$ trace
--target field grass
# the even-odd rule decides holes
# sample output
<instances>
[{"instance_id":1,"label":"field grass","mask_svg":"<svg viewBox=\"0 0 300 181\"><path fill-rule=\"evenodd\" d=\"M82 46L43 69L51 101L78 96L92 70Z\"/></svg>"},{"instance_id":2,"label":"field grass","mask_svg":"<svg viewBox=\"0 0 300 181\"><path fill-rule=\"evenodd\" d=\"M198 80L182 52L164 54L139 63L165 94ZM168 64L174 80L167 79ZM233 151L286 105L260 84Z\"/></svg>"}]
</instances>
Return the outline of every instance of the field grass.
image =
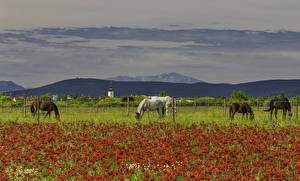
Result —
<instances>
[{"instance_id":1,"label":"field grass","mask_svg":"<svg viewBox=\"0 0 300 181\"><path fill-rule=\"evenodd\" d=\"M28 107L25 119L23 108L6 108L0 111L0 169L0 180L187 180L296 180L299 176L300 162L296 159L299 154L299 122L295 118L282 120L282 111L279 111L278 120L269 121L269 112L264 112L265 107L254 108L255 120L242 120L242 114L236 114L235 120L228 120L228 108L225 115L223 107L200 107L178 107L175 123L172 119L171 111L164 119L159 120L156 112L146 112L141 120L135 120L136 107L130 107L128 116L126 108L98 108L98 112L95 107L59 107L61 121L56 121L52 112L52 119L42 119L46 112L41 112L40 124L31 116Z\"/></svg>"},{"instance_id":2,"label":"field grass","mask_svg":"<svg viewBox=\"0 0 300 181\"><path fill-rule=\"evenodd\" d=\"M255 119L251 121L251 120L242 119L242 114L236 113L234 120L229 120L228 110L227 108L225 117L224 107L215 107L199 106L197 107L178 107L175 119L175 123L186 125L205 123L212 123L220 125L228 125L232 123L240 125L254 126L254 125L266 128L276 126L282 127L293 126L299 126L299 120L295 121L295 108L292 110L294 114L291 119L286 118L284 121L282 118L282 111L278 110L278 119L276 120L273 114L273 120L270 122L270 113L262 111L267 108L261 107L252 107L255 115ZM159 121L157 111L150 112L146 112L141 120L136 120L135 115L136 107L129 107L129 115L127 115L127 109L123 107L99 108L91 107L59 107L59 111L61 116L61 122L67 122L90 121L97 123L116 123L114 122L123 123L139 123L146 124L155 121L162 122L173 123L171 108L169 110L169 114ZM11 121L19 123L35 123L37 122L36 118L31 117L28 107L26 113L26 119L24 116L24 112L23 108L6 108L2 111L0 111L0 121L3 122L12 122ZM52 112L51 119L43 119L46 112L40 111L40 122L55 122L54 116L54 112Z\"/></svg>"}]
</instances>

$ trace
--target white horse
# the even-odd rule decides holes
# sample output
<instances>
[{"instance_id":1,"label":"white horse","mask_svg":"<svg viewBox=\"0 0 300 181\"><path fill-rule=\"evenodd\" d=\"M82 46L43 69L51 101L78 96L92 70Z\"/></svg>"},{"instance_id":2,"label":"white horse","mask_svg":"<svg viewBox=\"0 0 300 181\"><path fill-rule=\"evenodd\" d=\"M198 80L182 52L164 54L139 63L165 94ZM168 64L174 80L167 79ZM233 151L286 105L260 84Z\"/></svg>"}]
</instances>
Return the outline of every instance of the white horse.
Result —
<instances>
[{"instance_id":1,"label":"white horse","mask_svg":"<svg viewBox=\"0 0 300 181\"><path fill-rule=\"evenodd\" d=\"M143 115L146 110L157 110L159 115L160 120L161 118L161 112L163 117L164 115L164 109L165 105L163 101L158 99L154 99L146 98L142 100L138 107L136 114L136 119L141 119Z\"/></svg>"},{"instance_id":2,"label":"white horse","mask_svg":"<svg viewBox=\"0 0 300 181\"><path fill-rule=\"evenodd\" d=\"M169 96L162 97L156 96L149 96L148 98L156 100L157 98L157 100L161 100L164 104L165 112L166 110L166 115L168 115L168 109L169 107L172 103L172 98ZM175 108L175 113L176 111L176 107ZM176 105L173 105L171 106L175 106Z\"/></svg>"}]
</instances>

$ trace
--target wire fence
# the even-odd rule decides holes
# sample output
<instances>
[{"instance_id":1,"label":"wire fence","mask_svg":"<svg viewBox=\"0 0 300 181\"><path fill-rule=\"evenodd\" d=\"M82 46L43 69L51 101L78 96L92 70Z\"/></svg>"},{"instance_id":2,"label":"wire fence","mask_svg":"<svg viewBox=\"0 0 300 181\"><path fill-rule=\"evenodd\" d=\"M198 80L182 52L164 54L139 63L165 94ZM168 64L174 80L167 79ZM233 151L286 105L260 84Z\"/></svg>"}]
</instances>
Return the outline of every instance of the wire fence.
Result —
<instances>
[{"instance_id":1,"label":"wire fence","mask_svg":"<svg viewBox=\"0 0 300 181\"><path fill-rule=\"evenodd\" d=\"M103 99L98 101L78 101L74 100L62 101L53 101L57 106L60 111L67 113L70 111L82 111L87 114L91 114L104 112L113 110L113 108L119 108L128 116L131 114L135 114L138 104L139 106L140 101L131 101L128 97L126 102L118 102L111 100L113 99L107 100ZM221 102L222 101L212 101L208 100L204 101L197 101L189 100L184 102L180 99L173 98L173 102L172 105L176 105L169 110L172 115L172 119L175 121L176 114L180 113L181 108L189 107L191 110L207 112L214 111L218 108L218 110L223 109L223 113L224 117L229 117L229 106L232 102L225 99ZM29 117L31 114L30 107L33 101L27 101L24 99L23 101L1 100L1 113L14 111L23 112L23 117ZM250 105L255 112L263 111L269 108L269 101L243 101ZM293 116L293 120L298 121L299 120L298 113L298 109L299 101L294 100L290 102L292 108ZM37 113L37 119L39 122L39 110Z\"/></svg>"}]
</instances>

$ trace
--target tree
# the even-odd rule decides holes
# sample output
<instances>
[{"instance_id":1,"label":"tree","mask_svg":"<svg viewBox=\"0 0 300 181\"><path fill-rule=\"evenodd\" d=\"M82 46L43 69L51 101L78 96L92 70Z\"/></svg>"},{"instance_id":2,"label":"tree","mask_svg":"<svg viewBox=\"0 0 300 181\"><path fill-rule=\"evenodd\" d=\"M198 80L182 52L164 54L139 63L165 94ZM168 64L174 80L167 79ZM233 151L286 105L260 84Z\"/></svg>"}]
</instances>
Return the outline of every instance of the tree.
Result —
<instances>
[{"instance_id":1,"label":"tree","mask_svg":"<svg viewBox=\"0 0 300 181\"><path fill-rule=\"evenodd\" d=\"M46 94L41 96L40 99L42 101L51 101L51 94L49 93Z\"/></svg>"},{"instance_id":2,"label":"tree","mask_svg":"<svg viewBox=\"0 0 300 181\"><path fill-rule=\"evenodd\" d=\"M281 92L279 98L281 99L285 98L285 96L284 92Z\"/></svg>"},{"instance_id":3,"label":"tree","mask_svg":"<svg viewBox=\"0 0 300 181\"><path fill-rule=\"evenodd\" d=\"M237 102L241 102L249 100L248 99L248 98L242 91L238 91L237 93L237 91L233 91L232 95L231 96L232 101L235 102L236 101Z\"/></svg>"},{"instance_id":4,"label":"tree","mask_svg":"<svg viewBox=\"0 0 300 181\"><path fill-rule=\"evenodd\" d=\"M167 94L165 91L161 91L159 95L160 97L164 97L168 95Z\"/></svg>"},{"instance_id":5,"label":"tree","mask_svg":"<svg viewBox=\"0 0 300 181\"><path fill-rule=\"evenodd\" d=\"M3 90L0 94L0 97L5 96L6 96L6 92L4 91Z\"/></svg>"}]
</instances>

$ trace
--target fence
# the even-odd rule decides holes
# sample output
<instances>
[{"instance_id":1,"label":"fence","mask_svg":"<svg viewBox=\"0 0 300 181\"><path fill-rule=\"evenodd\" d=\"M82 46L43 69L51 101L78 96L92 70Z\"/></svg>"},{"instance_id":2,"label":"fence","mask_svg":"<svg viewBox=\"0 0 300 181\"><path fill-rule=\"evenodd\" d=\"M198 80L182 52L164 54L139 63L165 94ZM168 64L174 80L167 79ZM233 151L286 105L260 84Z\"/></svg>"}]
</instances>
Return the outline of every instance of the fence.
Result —
<instances>
[{"instance_id":1,"label":"fence","mask_svg":"<svg viewBox=\"0 0 300 181\"><path fill-rule=\"evenodd\" d=\"M108 111L114 108L124 108L124 113L125 111L127 116L130 116L131 114L136 112L136 109L139 103L138 101L129 101L129 98L127 98L127 102L114 102L111 98L110 100L90 101L56 101L54 102L58 107L59 110L63 110L65 112L74 111L74 108L80 109L84 110L88 112L94 112L99 113ZM177 113L181 111L179 110L184 107L188 107L196 111L204 111L208 112L213 110L212 108L218 107L223 109L225 118L229 116L228 109L231 102L226 99L218 102L206 100L207 101L190 101L182 103L181 99L173 99L173 105L176 105L176 110L174 106L171 110L172 114L172 120L175 121ZM7 112L11 112L14 110L18 110L23 112L23 117L29 117L30 113L30 106L33 102L19 101L15 102L11 101L5 101L1 100L1 113ZM254 102L247 102L255 111L262 111L268 108L269 101L258 101ZM298 113L298 109L299 101L295 100L290 102L292 106L293 118L295 121L299 121ZM37 113L37 119L39 122L39 110Z\"/></svg>"}]
</instances>

